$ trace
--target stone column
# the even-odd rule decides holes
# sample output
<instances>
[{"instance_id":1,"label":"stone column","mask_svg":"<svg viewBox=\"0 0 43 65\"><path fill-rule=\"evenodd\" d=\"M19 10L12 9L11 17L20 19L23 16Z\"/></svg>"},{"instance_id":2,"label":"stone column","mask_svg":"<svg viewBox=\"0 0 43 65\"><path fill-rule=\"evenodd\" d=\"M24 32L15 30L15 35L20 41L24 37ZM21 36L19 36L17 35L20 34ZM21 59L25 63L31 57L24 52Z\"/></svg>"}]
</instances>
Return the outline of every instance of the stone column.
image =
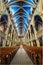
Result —
<instances>
[{"instance_id":1,"label":"stone column","mask_svg":"<svg viewBox=\"0 0 43 65\"><path fill-rule=\"evenodd\" d=\"M33 46L32 37L31 31L30 29L30 34L31 46Z\"/></svg>"},{"instance_id":2,"label":"stone column","mask_svg":"<svg viewBox=\"0 0 43 65\"><path fill-rule=\"evenodd\" d=\"M27 45L30 46L30 43Z\"/></svg>"},{"instance_id":3,"label":"stone column","mask_svg":"<svg viewBox=\"0 0 43 65\"><path fill-rule=\"evenodd\" d=\"M3 39L3 43L4 47L3 45L4 48L6 46L6 42L7 38L10 25L11 21L8 15L8 23L7 28L5 32L6 35L4 41Z\"/></svg>"},{"instance_id":4,"label":"stone column","mask_svg":"<svg viewBox=\"0 0 43 65\"><path fill-rule=\"evenodd\" d=\"M37 37L37 32L34 26L33 27L34 33L37 45L37 47L40 47L40 45L39 41Z\"/></svg>"},{"instance_id":5,"label":"stone column","mask_svg":"<svg viewBox=\"0 0 43 65\"><path fill-rule=\"evenodd\" d=\"M12 42L13 45L13 43L12 35L13 33L13 24L12 26L10 38L11 41L9 45L10 47Z\"/></svg>"},{"instance_id":6,"label":"stone column","mask_svg":"<svg viewBox=\"0 0 43 65\"><path fill-rule=\"evenodd\" d=\"M30 39L29 36L28 34L29 43L29 47L30 45L33 46L32 37L30 25L28 31L30 35ZM31 44L30 42L31 40Z\"/></svg>"}]
</instances>

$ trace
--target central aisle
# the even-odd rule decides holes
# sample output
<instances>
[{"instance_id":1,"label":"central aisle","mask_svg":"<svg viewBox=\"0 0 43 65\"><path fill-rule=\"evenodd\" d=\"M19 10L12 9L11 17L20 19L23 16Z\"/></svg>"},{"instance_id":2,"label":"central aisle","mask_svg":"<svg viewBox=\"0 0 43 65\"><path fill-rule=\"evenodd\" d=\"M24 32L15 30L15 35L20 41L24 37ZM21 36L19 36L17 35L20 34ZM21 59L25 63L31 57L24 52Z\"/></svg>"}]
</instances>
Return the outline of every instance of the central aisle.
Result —
<instances>
[{"instance_id":1,"label":"central aisle","mask_svg":"<svg viewBox=\"0 0 43 65\"><path fill-rule=\"evenodd\" d=\"M28 56L28 55L24 49L23 48L19 48L19 49L13 59L10 65L34 65Z\"/></svg>"}]
</instances>

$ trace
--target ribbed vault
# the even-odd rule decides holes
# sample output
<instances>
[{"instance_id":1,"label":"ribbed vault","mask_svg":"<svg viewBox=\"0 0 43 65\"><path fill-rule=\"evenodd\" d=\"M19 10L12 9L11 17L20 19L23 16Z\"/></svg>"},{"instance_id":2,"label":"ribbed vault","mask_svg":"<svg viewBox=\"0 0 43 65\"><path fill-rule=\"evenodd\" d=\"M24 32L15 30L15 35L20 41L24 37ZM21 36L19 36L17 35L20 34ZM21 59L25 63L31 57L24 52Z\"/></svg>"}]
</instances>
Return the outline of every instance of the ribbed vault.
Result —
<instances>
[{"instance_id":1,"label":"ribbed vault","mask_svg":"<svg viewBox=\"0 0 43 65\"><path fill-rule=\"evenodd\" d=\"M35 1L33 0L6 0L5 3L10 7L10 11L13 17L14 25L15 23L15 28L17 31L18 36L22 37L23 36L24 36L26 31L28 27L29 21L30 23L31 12L32 10L30 9L34 6L32 5L35 5Z\"/></svg>"}]
</instances>

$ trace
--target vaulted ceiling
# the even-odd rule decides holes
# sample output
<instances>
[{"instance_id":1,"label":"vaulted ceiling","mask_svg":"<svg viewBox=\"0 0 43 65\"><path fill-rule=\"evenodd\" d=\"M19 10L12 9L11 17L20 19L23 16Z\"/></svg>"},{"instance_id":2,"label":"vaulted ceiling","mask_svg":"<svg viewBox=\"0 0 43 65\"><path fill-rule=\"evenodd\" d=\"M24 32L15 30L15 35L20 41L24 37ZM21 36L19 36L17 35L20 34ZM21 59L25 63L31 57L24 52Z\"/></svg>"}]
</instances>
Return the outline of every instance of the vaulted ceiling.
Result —
<instances>
[{"instance_id":1,"label":"vaulted ceiling","mask_svg":"<svg viewBox=\"0 0 43 65\"><path fill-rule=\"evenodd\" d=\"M32 7L36 5L35 0L6 0L5 3L7 3L7 4L10 8L10 13L12 14L14 23L15 24L15 28L17 31L18 36L22 36L20 37L24 36L27 29L29 25L29 22L31 22L30 17L31 19L32 14L31 16L32 8Z\"/></svg>"}]
</instances>

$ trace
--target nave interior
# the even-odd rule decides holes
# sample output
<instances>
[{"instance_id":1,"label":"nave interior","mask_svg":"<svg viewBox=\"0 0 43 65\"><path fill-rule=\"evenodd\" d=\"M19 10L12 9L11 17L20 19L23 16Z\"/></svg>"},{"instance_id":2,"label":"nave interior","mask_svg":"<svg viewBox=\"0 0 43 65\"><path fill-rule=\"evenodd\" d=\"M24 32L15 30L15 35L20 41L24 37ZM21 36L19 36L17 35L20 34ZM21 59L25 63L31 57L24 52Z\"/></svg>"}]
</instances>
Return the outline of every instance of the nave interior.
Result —
<instances>
[{"instance_id":1,"label":"nave interior","mask_svg":"<svg viewBox=\"0 0 43 65\"><path fill-rule=\"evenodd\" d=\"M0 0L0 65L43 65L43 0Z\"/></svg>"}]
</instances>

